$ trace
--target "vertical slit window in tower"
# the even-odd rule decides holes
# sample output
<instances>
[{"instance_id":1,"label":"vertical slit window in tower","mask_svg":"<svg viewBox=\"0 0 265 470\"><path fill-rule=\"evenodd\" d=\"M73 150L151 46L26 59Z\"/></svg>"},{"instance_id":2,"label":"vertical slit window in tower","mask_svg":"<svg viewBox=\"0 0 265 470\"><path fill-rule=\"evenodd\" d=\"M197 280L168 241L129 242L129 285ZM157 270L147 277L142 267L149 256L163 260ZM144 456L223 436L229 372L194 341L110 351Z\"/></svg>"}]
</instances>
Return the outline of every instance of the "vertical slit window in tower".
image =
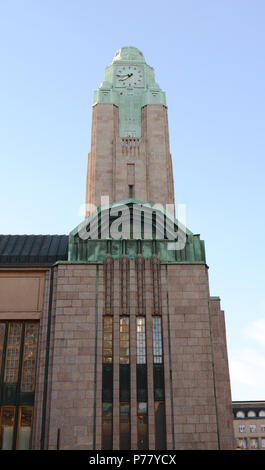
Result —
<instances>
[{"instance_id":1,"label":"vertical slit window in tower","mask_svg":"<svg viewBox=\"0 0 265 470\"><path fill-rule=\"evenodd\" d=\"M155 316L153 319L153 379L154 388L155 420L155 442L156 450L161 450L166 448L165 429L165 406L164 402L165 398L164 375L163 356L162 334L161 317Z\"/></svg>"},{"instance_id":2,"label":"vertical slit window in tower","mask_svg":"<svg viewBox=\"0 0 265 470\"><path fill-rule=\"evenodd\" d=\"M124 317L120 317L120 364L129 364L129 317L123 316Z\"/></svg>"},{"instance_id":3,"label":"vertical slit window in tower","mask_svg":"<svg viewBox=\"0 0 265 470\"><path fill-rule=\"evenodd\" d=\"M130 404L128 403L120 403L120 450L130 450L130 439L131 441L130 432Z\"/></svg>"},{"instance_id":4,"label":"vertical slit window in tower","mask_svg":"<svg viewBox=\"0 0 265 470\"><path fill-rule=\"evenodd\" d=\"M138 450L147 450L148 448L148 422L147 403L145 402L138 402L137 409L137 436Z\"/></svg>"},{"instance_id":5,"label":"vertical slit window in tower","mask_svg":"<svg viewBox=\"0 0 265 470\"><path fill-rule=\"evenodd\" d=\"M104 316L103 321L103 363L112 363L113 355L113 320L112 316Z\"/></svg>"},{"instance_id":6,"label":"vertical slit window in tower","mask_svg":"<svg viewBox=\"0 0 265 470\"><path fill-rule=\"evenodd\" d=\"M103 316L103 356L102 379L102 402L113 402L113 363L112 365L113 359L113 320L112 316Z\"/></svg>"},{"instance_id":7,"label":"vertical slit window in tower","mask_svg":"<svg viewBox=\"0 0 265 470\"><path fill-rule=\"evenodd\" d=\"M130 366L129 362L130 354L130 347L129 336L130 332L129 317L123 315L120 319L120 379L119 383L120 387L120 450L130 450Z\"/></svg>"},{"instance_id":8,"label":"vertical slit window in tower","mask_svg":"<svg viewBox=\"0 0 265 470\"><path fill-rule=\"evenodd\" d=\"M163 402L159 402L155 401L155 449L158 450L165 450L166 448L166 439L165 420L165 403Z\"/></svg>"},{"instance_id":9,"label":"vertical slit window in tower","mask_svg":"<svg viewBox=\"0 0 265 470\"><path fill-rule=\"evenodd\" d=\"M137 347L137 364L146 364L146 345L145 324L145 318L143 317L137 317L136 321Z\"/></svg>"},{"instance_id":10,"label":"vertical slit window in tower","mask_svg":"<svg viewBox=\"0 0 265 470\"><path fill-rule=\"evenodd\" d=\"M133 194L133 189L134 189L133 185L129 185L129 198L133 198L134 197Z\"/></svg>"},{"instance_id":11,"label":"vertical slit window in tower","mask_svg":"<svg viewBox=\"0 0 265 470\"><path fill-rule=\"evenodd\" d=\"M102 410L102 450L112 450L112 446L113 446L112 442L113 432L113 420L112 415L113 417L113 413L112 411L113 407L112 403L103 403Z\"/></svg>"},{"instance_id":12,"label":"vertical slit window in tower","mask_svg":"<svg viewBox=\"0 0 265 470\"><path fill-rule=\"evenodd\" d=\"M136 360L137 364L136 368L137 380L137 401L147 401L147 377L146 354L146 342L145 321L145 317L136 317L136 332L137 338L136 336L137 355Z\"/></svg>"},{"instance_id":13,"label":"vertical slit window in tower","mask_svg":"<svg viewBox=\"0 0 265 470\"><path fill-rule=\"evenodd\" d=\"M161 321L161 317L156 316L158 317L153 317L153 360L154 364L162 364L163 362L162 338Z\"/></svg>"}]
</instances>

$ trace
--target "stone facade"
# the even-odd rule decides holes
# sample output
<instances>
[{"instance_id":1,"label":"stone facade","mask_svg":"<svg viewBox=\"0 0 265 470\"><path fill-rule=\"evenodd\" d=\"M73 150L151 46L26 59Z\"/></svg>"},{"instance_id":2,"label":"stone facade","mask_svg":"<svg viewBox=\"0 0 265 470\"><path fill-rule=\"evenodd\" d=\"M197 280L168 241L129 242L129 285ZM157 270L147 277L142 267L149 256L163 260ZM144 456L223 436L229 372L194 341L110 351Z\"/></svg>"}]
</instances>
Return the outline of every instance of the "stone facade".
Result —
<instances>
[{"instance_id":1,"label":"stone facade","mask_svg":"<svg viewBox=\"0 0 265 470\"><path fill-rule=\"evenodd\" d=\"M153 204L162 204L165 208L168 203L173 206L170 210L174 216L174 196L172 165L169 147L167 106L155 105L147 105L142 110L142 138L121 138L118 134L118 108L111 104L96 104L93 108L92 118L91 151L88 156L86 202L87 206L86 217L91 211L90 205L101 206L101 196L108 196L110 203L130 198L129 186L132 186L133 198L142 201L147 201Z\"/></svg>"},{"instance_id":2,"label":"stone facade","mask_svg":"<svg viewBox=\"0 0 265 470\"><path fill-rule=\"evenodd\" d=\"M209 298L207 267L202 265L162 265L155 259L145 260L140 257L136 260L127 260L126 269L129 289L127 293L130 322L131 423L131 449L137 449L136 401L136 347L135 320L140 308L146 319L148 398L149 449L155 449L154 416L152 318L153 314L160 314L162 319L165 385L166 432L168 449L227 449L234 448L232 420L232 411L226 353L224 345L224 319L218 300ZM55 269L55 281L53 295L52 327L50 349L50 366L48 396L46 445L48 449L56 449L59 429L60 433L60 449L101 449L102 407L102 325L104 313L112 314L114 319L113 400L113 449L119 449L119 316L125 312L121 286L124 273L121 260L111 260L113 272L111 279L110 298L106 299L107 280L104 274L104 265L76 265L59 264ZM41 359L45 350L45 344L40 336L39 382L36 394L36 420L38 415L38 397L42 388ZM38 448L41 419L35 425L35 448ZM154 279L154 269L157 264L158 277ZM142 272L138 267L142 262ZM138 277L143 273L143 279Z\"/></svg>"}]
</instances>

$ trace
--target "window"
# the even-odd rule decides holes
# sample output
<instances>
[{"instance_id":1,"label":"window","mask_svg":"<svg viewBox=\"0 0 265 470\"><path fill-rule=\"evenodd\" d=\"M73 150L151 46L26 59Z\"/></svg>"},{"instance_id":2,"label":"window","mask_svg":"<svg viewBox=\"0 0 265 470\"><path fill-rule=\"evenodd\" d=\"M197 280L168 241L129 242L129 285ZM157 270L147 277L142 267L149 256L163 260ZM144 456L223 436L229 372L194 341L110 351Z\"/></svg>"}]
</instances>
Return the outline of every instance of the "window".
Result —
<instances>
[{"instance_id":1,"label":"window","mask_svg":"<svg viewBox=\"0 0 265 470\"><path fill-rule=\"evenodd\" d=\"M121 317L120 320L120 364L129 364L129 332L130 334L129 327L129 317Z\"/></svg>"},{"instance_id":2,"label":"window","mask_svg":"<svg viewBox=\"0 0 265 470\"><path fill-rule=\"evenodd\" d=\"M260 410L259 413L259 417L265 417L265 410Z\"/></svg>"},{"instance_id":3,"label":"window","mask_svg":"<svg viewBox=\"0 0 265 470\"><path fill-rule=\"evenodd\" d=\"M103 321L103 363L112 363L112 357L113 355L112 348L113 332L112 334L113 326L113 320L112 316L104 316Z\"/></svg>"},{"instance_id":4,"label":"window","mask_svg":"<svg viewBox=\"0 0 265 470\"><path fill-rule=\"evenodd\" d=\"M261 432L264 433L265 431L265 424L261 424Z\"/></svg>"},{"instance_id":5,"label":"window","mask_svg":"<svg viewBox=\"0 0 265 470\"><path fill-rule=\"evenodd\" d=\"M102 418L102 449L105 450L112 450L112 434L113 436L112 427L112 403L103 403Z\"/></svg>"},{"instance_id":6,"label":"window","mask_svg":"<svg viewBox=\"0 0 265 470\"><path fill-rule=\"evenodd\" d=\"M8 340L6 354L5 371L4 378L4 382L9 384L16 383L18 380L19 358L20 352L21 335L22 327L22 322L9 322L8 333Z\"/></svg>"},{"instance_id":7,"label":"window","mask_svg":"<svg viewBox=\"0 0 265 470\"><path fill-rule=\"evenodd\" d=\"M257 432L256 431L256 425L250 425L249 428L251 433Z\"/></svg>"},{"instance_id":8,"label":"window","mask_svg":"<svg viewBox=\"0 0 265 470\"><path fill-rule=\"evenodd\" d=\"M120 406L120 450L130 450L130 407L129 403L121 403Z\"/></svg>"},{"instance_id":9,"label":"window","mask_svg":"<svg viewBox=\"0 0 265 470\"><path fill-rule=\"evenodd\" d=\"M253 439L250 439L250 448L253 449L258 449L258 439L254 438L256 439L251 438Z\"/></svg>"},{"instance_id":10,"label":"window","mask_svg":"<svg viewBox=\"0 0 265 470\"><path fill-rule=\"evenodd\" d=\"M136 324L137 344L137 364L145 364L146 362L146 348L145 327L145 318L143 317L137 317L136 321L137 325Z\"/></svg>"},{"instance_id":11,"label":"window","mask_svg":"<svg viewBox=\"0 0 265 470\"><path fill-rule=\"evenodd\" d=\"M238 418L244 418L245 417L245 413L242 411L237 411L236 416Z\"/></svg>"},{"instance_id":12,"label":"window","mask_svg":"<svg viewBox=\"0 0 265 470\"><path fill-rule=\"evenodd\" d=\"M147 403L145 402L140 402L138 403L137 416L137 426L138 446L138 450L147 450L148 448L148 422L147 407Z\"/></svg>"},{"instance_id":13,"label":"window","mask_svg":"<svg viewBox=\"0 0 265 470\"><path fill-rule=\"evenodd\" d=\"M239 432L241 433L245 432L245 425L239 425Z\"/></svg>"},{"instance_id":14,"label":"window","mask_svg":"<svg viewBox=\"0 0 265 470\"><path fill-rule=\"evenodd\" d=\"M31 430L32 426L36 368L37 358L38 336L39 323L32 320L27 321L12 321L0 322L0 362L2 373L0 385L0 395L1 399L0 416L0 449L30 449L31 443Z\"/></svg>"},{"instance_id":15,"label":"window","mask_svg":"<svg viewBox=\"0 0 265 470\"><path fill-rule=\"evenodd\" d=\"M134 197L133 194L133 185L129 185L129 198L133 198Z\"/></svg>"},{"instance_id":16,"label":"window","mask_svg":"<svg viewBox=\"0 0 265 470\"><path fill-rule=\"evenodd\" d=\"M155 407L155 449L158 450L164 450L166 447L166 440L165 419L165 406L164 402L156 402L154 403Z\"/></svg>"},{"instance_id":17,"label":"window","mask_svg":"<svg viewBox=\"0 0 265 470\"><path fill-rule=\"evenodd\" d=\"M265 448L265 439L261 439L261 447L264 448Z\"/></svg>"},{"instance_id":18,"label":"window","mask_svg":"<svg viewBox=\"0 0 265 470\"><path fill-rule=\"evenodd\" d=\"M153 317L153 358L154 364L159 364L163 363L163 359L162 340L161 321L161 317Z\"/></svg>"},{"instance_id":19,"label":"window","mask_svg":"<svg viewBox=\"0 0 265 470\"><path fill-rule=\"evenodd\" d=\"M16 407L12 406L1 407L1 437L0 435L1 441L1 449L4 450L12 450L13 446L13 436L14 428L15 412L15 408Z\"/></svg>"},{"instance_id":20,"label":"window","mask_svg":"<svg viewBox=\"0 0 265 470\"><path fill-rule=\"evenodd\" d=\"M247 415L249 417L256 417L256 413L254 411L250 410Z\"/></svg>"},{"instance_id":21,"label":"window","mask_svg":"<svg viewBox=\"0 0 265 470\"><path fill-rule=\"evenodd\" d=\"M13 441L15 440L17 450L26 450L30 449L31 439L32 422L33 414L33 406L20 406L18 409L18 420L17 433L14 437L15 422L16 406L2 406L0 409L0 446L2 450L13 450Z\"/></svg>"},{"instance_id":22,"label":"window","mask_svg":"<svg viewBox=\"0 0 265 470\"><path fill-rule=\"evenodd\" d=\"M25 330L25 335L23 353L22 379L21 384L21 391L30 392L34 390L35 375L37 354L37 345L38 323L26 323Z\"/></svg>"},{"instance_id":23,"label":"window","mask_svg":"<svg viewBox=\"0 0 265 470\"><path fill-rule=\"evenodd\" d=\"M24 406L19 408L19 423L18 428L17 445L17 449L20 450L29 450L30 446L31 435L32 423L33 408L29 406Z\"/></svg>"},{"instance_id":24,"label":"window","mask_svg":"<svg viewBox=\"0 0 265 470\"><path fill-rule=\"evenodd\" d=\"M242 438L244 439L238 439L238 444L241 448L242 446L242 449L246 449L247 447L246 443L246 439Z\"/></svg>"}]
</instances>

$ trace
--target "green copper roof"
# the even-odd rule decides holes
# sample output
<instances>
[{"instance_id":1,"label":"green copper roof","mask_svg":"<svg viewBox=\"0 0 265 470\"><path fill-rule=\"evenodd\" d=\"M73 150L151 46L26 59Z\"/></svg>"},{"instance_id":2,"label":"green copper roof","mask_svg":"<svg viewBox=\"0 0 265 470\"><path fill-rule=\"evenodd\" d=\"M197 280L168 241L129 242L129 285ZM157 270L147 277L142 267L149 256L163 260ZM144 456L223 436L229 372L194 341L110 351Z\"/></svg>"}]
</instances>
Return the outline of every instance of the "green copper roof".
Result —
<instances>
[{"instance_id":1,"label":"green copper roof","mask_svg":"<svg viewBox=\"0 0 265 470\"><path fill-rule=\"evenodd\" d=\"M108 253L110 253L114 259L120 259L124 253L131 259L137 258L138 254L142 254L143 258L149 259L156 253L161 263L187 263L206 264L204 244L199 235L194 235L186 228L185 233L186 240L184 248L180 250L169 249L169 245L173 245L174 241L167 239L163 239L164 231L163 225L166 219L170 220L173 224L175 228L183 229L183 226L174 217L164 210L157 210L155 218L153 220L154 205L145 203L134 199L123 200L109 205L100 207L90 216L71 232L69 236L69 251L68 262L77 263L103 263ZM127 206L131 212L136 206L140 209L136 215L136 219L142 227L143 222L140 214L141 205L147 210L146 214L152 227L152 234L150 239L140 238L133 238L133 232L129 230L127 239L113 239L106 231L105 218L107 214L110 218L110 223L120 218L120 210L122 206ZM90 234L91 238L84 239L88 231ZM127 220L129 225L131 225L130 214ZM161 238L154 237L155 231ZM97 233L97 237L93 237L95 233ZM113 210L116 215L113 217Z\"/></svg>"},{"instance_id":2,"label":"green copper roof","mask_svg":"<svg viewBox=\"0 0 265 470\"><path fill-rule=\"evenodd\" d=\"M130 46L128 47L123 47L118 50L115 54L113 61L114 62L118 61L141 62L145 63L145 59L143 54L140 50L135 47Z\"/></svg>"},{"instance_id":3,"label":"green copper roof","mask_svg":"<svg viewBox=\"0 0 265 470\"><path fill-rule=\"evenodd\" d=\"M142 52L134 47L123 47L117 51L111 64L106 67L103 81L99 87L95 92L93 105L100 103L103 104L113 104L119 107L119 137L141 137L141 111L142 107L148 104L159 105L166 105L165 93L161 90L159 86L155 81L154 70L146 63Z\"/></svg>"}]
</instances>

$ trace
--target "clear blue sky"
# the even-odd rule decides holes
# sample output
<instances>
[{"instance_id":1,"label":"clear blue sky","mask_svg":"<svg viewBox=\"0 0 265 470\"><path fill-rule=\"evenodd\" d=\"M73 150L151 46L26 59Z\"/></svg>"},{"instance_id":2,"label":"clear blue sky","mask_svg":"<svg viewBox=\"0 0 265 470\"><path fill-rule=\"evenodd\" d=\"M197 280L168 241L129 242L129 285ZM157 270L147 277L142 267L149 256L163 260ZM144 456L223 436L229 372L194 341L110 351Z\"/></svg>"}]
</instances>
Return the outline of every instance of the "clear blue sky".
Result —
<instances>
[{"instance_id":1,"label":"clear blue sky","mask_svg":"<svg viewBox=\"0 0 265 470\"><path fill-rule=\"evenodd\" d=\"M81 221L77 211L84 202L87 155L90 149L91 109L93 92L102 81L105 67L111 62L116 50L127 45L138 47L143 53L148 64L154 67L157 81L166 94L169 114L170 142L174 170L176 203L185 203L187 207L187 226L205 240L210 282L211 295L220 295L225 311L233 400L265 399L265 290L264 281L265 245L264 197L265 101L265 0L220 0L106 1L96 2L85 0L0 0L0 149L1 165L0 234L68 233Z\"/></svg>"}]
</instances>

